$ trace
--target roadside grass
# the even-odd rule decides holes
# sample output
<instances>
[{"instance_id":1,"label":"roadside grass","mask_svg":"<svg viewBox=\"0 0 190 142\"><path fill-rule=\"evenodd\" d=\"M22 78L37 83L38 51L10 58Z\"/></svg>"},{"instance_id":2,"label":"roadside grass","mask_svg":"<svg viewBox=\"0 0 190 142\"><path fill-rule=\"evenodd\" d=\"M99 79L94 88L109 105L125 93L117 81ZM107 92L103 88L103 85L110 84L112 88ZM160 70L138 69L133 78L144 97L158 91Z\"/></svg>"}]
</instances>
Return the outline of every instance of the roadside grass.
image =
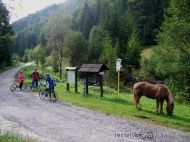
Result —
<instances>
[{"instance_id":1,"label":"roadside grass","mask_svg":"<svg viewBox=\"0 0 190 142\"><path fill-rule=\"evenodd\" d=\"M0 142L34 142L34 140L32 140L28 139L28 140L18 136L9 134L3 134L5 135L0 135Z\"/></svg>"},{"instance_id":2,"label":"roadside grass","mask_svg":"<svg viewBox=\"0 0 190 142\"><path fill-rule=\"evenodd\" d=\"M174 115L169 117L166 113L165 106L166 108L166 101L164 104L164 114L157 115L155 112L156 112L156 104L155 100L150 99L143 97L141 99L142 110L140 111L135 108L133 104L133 98L132 91L125 92L121 93L121 96L119 100L117 96L117 91L108 87L104 87L104 98L100 97L100 94L99 89L100 88L91 86L89 89L90 94L86 97L83 93L83 86L79 84L79 93L75 93L74 90L74 86L71 86L70 92L66 92L66 84L61 83L56 86L56 90L59 96L59 100L71 103L75 105L85 107L94 110L102 112L108 115L117 116L124 118L128 118L133 119L138 121L141 120L146 123L150 123L168 127L171 127L179 129L186 131L190 131L190 105L184 104L175 103Z\"/></svg>"},{"instance_id":3,"label":"roadside grass","mask_svg":"<svg viewBox=\"0 0 190 142\"><path fill-rule=\"evenodd\" d=\"M72 104L101 112L105 113L105 114L114 116L119 117L140 121L141 122L154 124L162 126L171 127L182 130L186 131L190 131L190 106L189 104L185 104L175 103L174 114L173 116L168 116L166 113L165 106L166 108L166 101L164 104L164 114L157 115L155 112L156 112L156 104L155 100L149 99L145 97L142 97L141 100L142 110L140 111L135 108L133 102L133 95L131 90L129 87L128 91L122 92L121 95L120 99L117 98L117 90L111 88L106 86L104 86L104 98L100 97L99 87L90 86L89 89L89 95L87 96L86 97L83 93L83 86L81 82L80 84L79 82L78 93L74 93L74 86L70 85L70 90L68 93L66 90L66 84L59 81L59 82L55 88L55 89L58 94L59 100L62 101L68 102ZM33 65L23 69L24 75L31 74L35 66ZM27 83L31 83L31 77L25 79L26 84ZM49 71L52 75L51 71Z\"/></svg>"}]
</instances>

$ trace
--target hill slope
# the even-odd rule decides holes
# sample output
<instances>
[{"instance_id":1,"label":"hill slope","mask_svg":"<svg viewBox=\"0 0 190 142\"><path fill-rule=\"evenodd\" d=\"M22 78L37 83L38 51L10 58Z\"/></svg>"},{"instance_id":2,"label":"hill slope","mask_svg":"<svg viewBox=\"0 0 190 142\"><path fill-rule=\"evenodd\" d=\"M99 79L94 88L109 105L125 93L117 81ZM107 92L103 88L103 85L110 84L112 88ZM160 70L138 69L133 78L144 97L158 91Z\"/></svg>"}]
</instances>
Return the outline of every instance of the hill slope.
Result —
<instances>
[{"instance_id":1,"label":"hill slope","mask_svg":"<svg viewBox=\"0 0 190 142\"><path fill-rule=\"evenodd\" d=\"M83 0L68 0L63 3L58 5L56 4L50 6L44 9L33 14L28 15L28 16L17 21L12 24L16 37L15 42L13 46L12 51L13 53L17 53L22 56L23 55L24 55L25 50L28 49L32 48L36 45L40 43L44 44L46 41L43 32L43 28L47 22L49 17L55 12L59 10L60 9L66 12L67 13L72 15L72 14L83 2Z\"/></svg>"}]
</instances>

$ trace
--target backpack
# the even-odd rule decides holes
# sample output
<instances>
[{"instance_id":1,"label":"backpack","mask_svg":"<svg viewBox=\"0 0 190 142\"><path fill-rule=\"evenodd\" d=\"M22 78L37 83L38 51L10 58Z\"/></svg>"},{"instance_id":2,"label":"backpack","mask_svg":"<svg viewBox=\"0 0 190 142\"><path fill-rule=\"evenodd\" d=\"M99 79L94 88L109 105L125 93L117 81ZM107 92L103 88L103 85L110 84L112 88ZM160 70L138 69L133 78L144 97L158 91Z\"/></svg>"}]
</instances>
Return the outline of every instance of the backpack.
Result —
<instances>
[{"instance_id":1,"label":"backpack","mask_svg":"<svg viewBox=\"0 0 190 142\"><path fill-rule=\"evenodd\" d=\"M52 82L54 86L56 86L56 82L53 78L52 81Z\"/></svg>"}]
</instances>

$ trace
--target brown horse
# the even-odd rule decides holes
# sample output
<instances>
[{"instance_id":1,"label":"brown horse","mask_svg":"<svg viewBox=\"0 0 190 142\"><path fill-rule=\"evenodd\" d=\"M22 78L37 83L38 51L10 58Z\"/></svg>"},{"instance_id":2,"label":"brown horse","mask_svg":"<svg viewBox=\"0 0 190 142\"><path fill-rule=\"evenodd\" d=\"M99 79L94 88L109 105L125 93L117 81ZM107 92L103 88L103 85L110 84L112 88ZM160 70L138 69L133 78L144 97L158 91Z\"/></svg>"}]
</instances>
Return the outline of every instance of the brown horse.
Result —
<instances>
[{"instance_id":1,"label":"brown horse","mask_svg":"<svg viewBox=\"0 0 190 142\"><path fill-rule=\"evenodd\" d=\"M137 82L139 83L135 83L133 87L134 95L134 97L135 105L137 109L141 109L139 102L141 97L144 96L145 96L152 99L156 99L156 108L157 108L156 112L158 113L159 107L160 105L160 113L163 113L163 103L165 99L167 103L166 110L168 115L172 115L174 107L174 100L171 91L165 85L159 84L152 84L145 82Z\"/></svg>"}]
</instances>

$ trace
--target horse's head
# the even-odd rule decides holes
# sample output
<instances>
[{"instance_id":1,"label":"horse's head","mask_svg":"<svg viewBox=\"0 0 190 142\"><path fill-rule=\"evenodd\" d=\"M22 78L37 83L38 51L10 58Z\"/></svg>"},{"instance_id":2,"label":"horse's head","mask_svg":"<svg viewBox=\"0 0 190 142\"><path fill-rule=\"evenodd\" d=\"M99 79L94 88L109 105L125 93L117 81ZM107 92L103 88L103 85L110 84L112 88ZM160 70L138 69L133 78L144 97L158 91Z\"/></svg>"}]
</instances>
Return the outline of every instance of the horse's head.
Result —
<instances>
[{"instance_id":1,"label":"horse's head","mask_svg":"<svg viewBox=\"0 0 190 142\"><path fill-rule=\"evenodd\" d=\"M170 103L172 104L167 104L166 109L168 115L171 116L173 114L174 104L175 103Z\"/></svg>"},{"instance_id":2,"label":"horse's head","mask_svg":"<svg viewBox=\"0 0 190 142\"><path fill-rule=\"evenodd\" d=\"M173 114L174 104L174 99L172 94L170 90L168 88L168 99L166 109L168 115L171 116Z\"/></svg>"}]
</instances>

